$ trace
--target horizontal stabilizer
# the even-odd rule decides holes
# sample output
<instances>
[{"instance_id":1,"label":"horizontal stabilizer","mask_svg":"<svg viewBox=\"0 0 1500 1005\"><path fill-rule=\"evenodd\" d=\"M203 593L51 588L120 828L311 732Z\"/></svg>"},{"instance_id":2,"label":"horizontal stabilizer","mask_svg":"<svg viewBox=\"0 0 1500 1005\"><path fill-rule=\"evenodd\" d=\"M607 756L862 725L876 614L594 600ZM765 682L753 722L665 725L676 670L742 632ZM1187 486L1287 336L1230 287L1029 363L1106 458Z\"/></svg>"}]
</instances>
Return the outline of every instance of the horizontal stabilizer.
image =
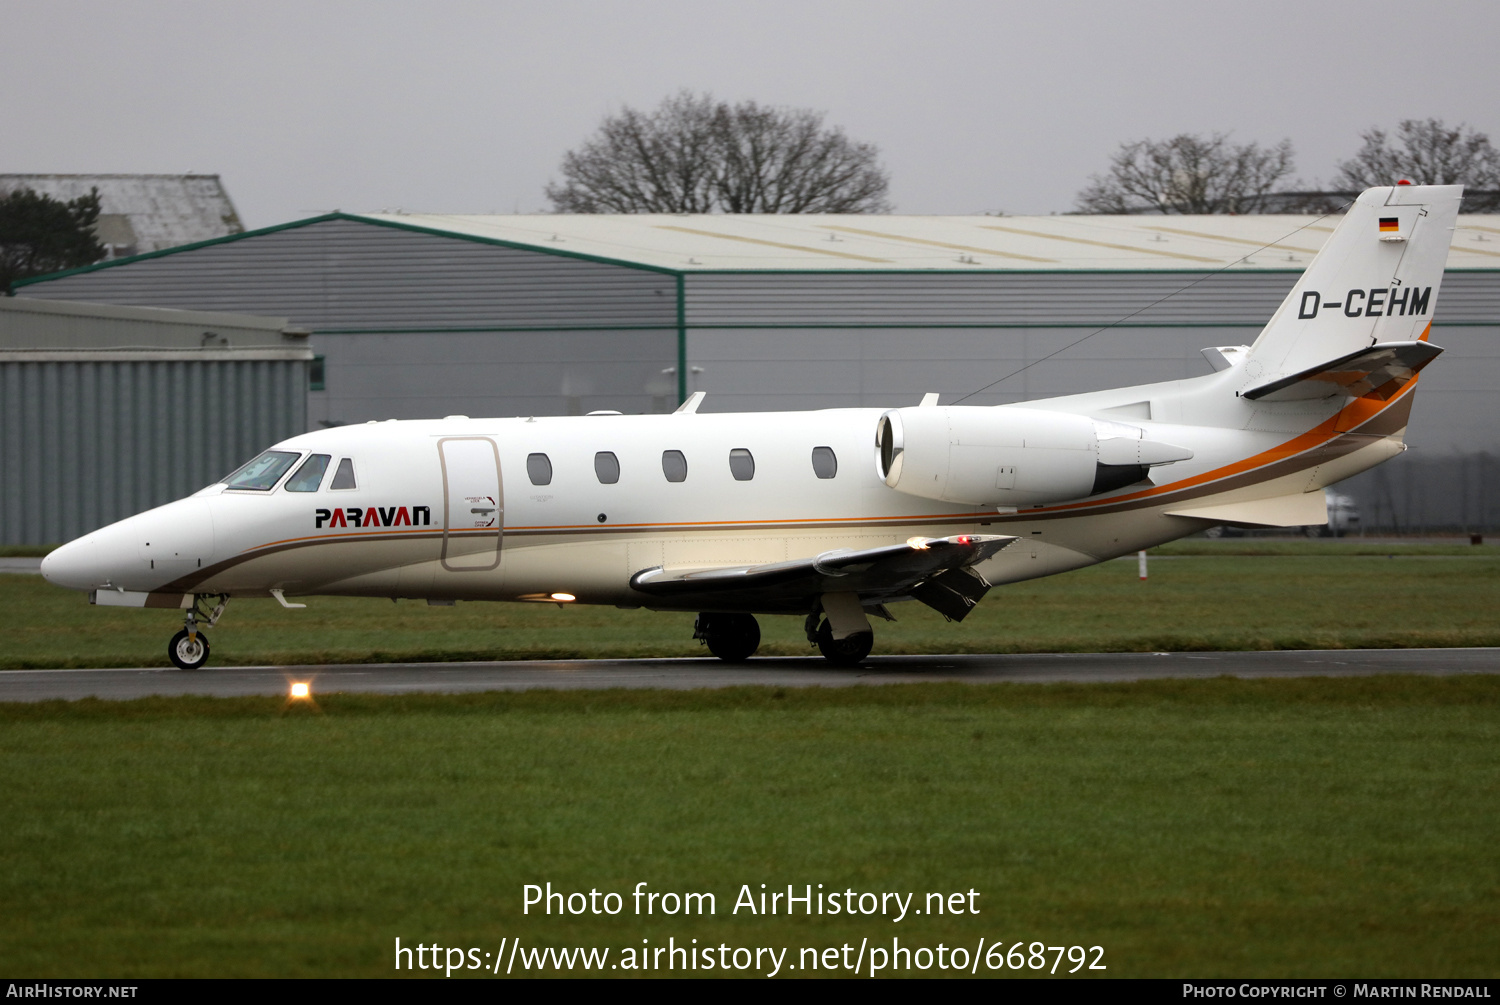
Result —
<instances>
[{"instance_id":1,"label":"horizontal stabilizer","mask_svg":"<svg viewBox=\"0 0 1500 1005\"><path fill-rule=\"evenodd\" d=\"M1242 392L1243 397L1254 400L1277 401L1316 399L1341 394L1352 397L1360 397L1372 393L1386 400L1413 378L1425 366L1445 350L1422 340L1378 344Z\"/></svg>"},{"instance_id":2,"label":"horizontal stabilizer","mask_svg":"<svg viewBox=\"0 0 1500 1005\"><path fill-rule=\"evenodd\" d=\"M1326 499L1322 490L1299 494L1188 508L1169 511L1166 515L1208 520L1219 523L1266 527L1289 527L1327 524L1328 519Z\"/></svg>"},{"instance_id":3,"label":"horizontal stabilizer","mask_svg":"<svg viewBox=\"0 0 1500 1005\"><path fill-rule=\"evenodd\" d=\"M1016 537L996 535L960 535L946 538L914 538L902 544L859 550L835 550L810 558L761 565L713 567L688 570L646 569L631 577L630 586L641 593L676 601L699 601L706 607L742 607L760 610L806 610L811 600L830 592L855 592L865 603L906 595L918 584L952 570L963 569L984 561L1014 541Z\"/></svg>"}]
</instances>

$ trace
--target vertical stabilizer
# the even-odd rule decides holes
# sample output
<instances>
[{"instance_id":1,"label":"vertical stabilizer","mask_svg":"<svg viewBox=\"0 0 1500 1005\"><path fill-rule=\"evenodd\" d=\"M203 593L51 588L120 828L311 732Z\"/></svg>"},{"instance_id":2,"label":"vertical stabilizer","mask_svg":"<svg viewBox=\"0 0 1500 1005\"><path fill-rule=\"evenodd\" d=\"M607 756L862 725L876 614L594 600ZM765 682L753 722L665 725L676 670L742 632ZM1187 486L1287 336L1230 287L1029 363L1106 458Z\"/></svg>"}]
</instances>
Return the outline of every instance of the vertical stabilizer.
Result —
<instances>
[{"instance_id":1,"label":"vertical stabilizer","mask_svg":"<svg viewBox=\"0 0 1500 1005\"><path fill-rule=\"evenodd\" d=\"M1433 316L1462 193L1462 186L1397 186L1366 189L1353 205L1252 346L1246 363L1246 375L1254 382L1301 372L1376 344L1421 339Z\"/></svg>"}]
</instances>

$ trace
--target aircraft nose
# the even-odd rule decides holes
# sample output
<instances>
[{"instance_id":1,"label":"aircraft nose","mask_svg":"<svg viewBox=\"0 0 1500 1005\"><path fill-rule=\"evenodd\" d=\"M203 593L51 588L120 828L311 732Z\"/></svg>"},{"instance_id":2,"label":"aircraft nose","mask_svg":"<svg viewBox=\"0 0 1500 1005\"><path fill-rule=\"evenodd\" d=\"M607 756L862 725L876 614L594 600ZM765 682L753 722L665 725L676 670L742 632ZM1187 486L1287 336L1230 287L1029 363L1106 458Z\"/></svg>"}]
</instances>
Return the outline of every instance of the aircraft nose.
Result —
<instances>
[{"instance_id":1,"label":"aircraft nose","mask_svg":"<svg viewBox=\"0 0 1500 1005\"><path fill-rule=\"evenodd\" d=\"M49 582L58 586L73 589L92 589L101 585L106 578L96 542L90 537L85 537L64 545L54 550L43 559L40 569L42 575Z\"/></svg>"}]
</instances>

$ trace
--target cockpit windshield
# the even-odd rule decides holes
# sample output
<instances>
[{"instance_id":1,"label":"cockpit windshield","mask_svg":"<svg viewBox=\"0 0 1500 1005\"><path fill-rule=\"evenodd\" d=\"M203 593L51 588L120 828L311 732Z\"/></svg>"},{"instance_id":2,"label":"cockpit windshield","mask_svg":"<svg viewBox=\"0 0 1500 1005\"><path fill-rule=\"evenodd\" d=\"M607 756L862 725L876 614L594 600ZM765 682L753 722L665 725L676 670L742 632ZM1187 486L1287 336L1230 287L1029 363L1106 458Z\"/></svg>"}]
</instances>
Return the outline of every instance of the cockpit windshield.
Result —
<instances>
[{"instance_id":1,"label":"cockpit windshield","mask_svg":"<svg viewBox=\"0 0 1500 1005\"><path fill-rule=\"evenodd\" d=\"M263 453L236 471L225 479L226 487L232 489L267 491L274 487L283 474L302 456L296 452L271 450Z\"/></svg>"}]
</instances>

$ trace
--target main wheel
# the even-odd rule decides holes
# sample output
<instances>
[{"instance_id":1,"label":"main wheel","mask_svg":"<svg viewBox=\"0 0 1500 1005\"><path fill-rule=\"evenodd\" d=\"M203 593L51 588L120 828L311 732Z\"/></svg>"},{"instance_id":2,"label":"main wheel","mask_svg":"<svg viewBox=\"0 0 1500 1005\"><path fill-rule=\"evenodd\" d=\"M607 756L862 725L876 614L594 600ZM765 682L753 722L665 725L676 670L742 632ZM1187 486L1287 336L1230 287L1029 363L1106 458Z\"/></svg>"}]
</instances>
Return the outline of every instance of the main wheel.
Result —
<instances>
[{"instance_id":1,"label":"main wheel","mask_svg":"<svg viewBox=\"0 0 1500 1005\"><path fill-rule=\"evenodd\" d=\"M174 665L183 670L196 670L202 668L208 660L210 650L208 640L202 631L198 631L194 637L190 639L188 631L184 629L175 635L169 644L168 651L169 658Z\"/></svg>"},{"instance_id":2,"label":"main wheel","mask_svg":"<svg viewBox=\"0 0 1500 1005\"><path fill-rule=\"evenodd\" d=\"M758 623L752 615L746 614L700 614L699 629L710 651L723 661L734 663L747 661L757 651L761 637Z\"/></svg>"},{"instance_id":3,"label":"main wheel","mask_svg":"<svg viewBox=\"0 0 1500 1005\"><path fill-rule=\"evenodd\" d=\"M820 626L816 634L818 648L824 657L832 663L839 666L855 666L868 656L873 647L873 632L858 632L839 640L834 639L829 621L825 619Z\"/></svg>"}]
</instances>

